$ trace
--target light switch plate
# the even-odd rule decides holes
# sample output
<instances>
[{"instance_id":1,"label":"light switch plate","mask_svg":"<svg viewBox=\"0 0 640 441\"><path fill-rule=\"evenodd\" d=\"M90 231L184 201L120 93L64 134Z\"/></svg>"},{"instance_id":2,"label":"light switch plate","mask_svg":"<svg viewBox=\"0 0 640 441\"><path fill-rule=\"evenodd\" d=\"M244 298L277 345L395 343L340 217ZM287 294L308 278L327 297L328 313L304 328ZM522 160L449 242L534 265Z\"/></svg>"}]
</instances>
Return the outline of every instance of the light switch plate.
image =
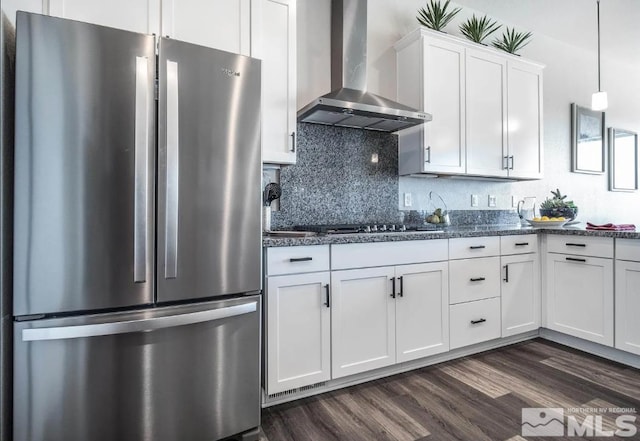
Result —
<instances>
[{"instance_id":1,"label":"light switch plate","mask_svg":"<svg viewBox=\"0 0 640 441\"><path fill-rule=\"evenodd\" d=\"M478 195L472 194L471 197L471 207L478 207L479 202L478 199Z\"/></svg>"},{"instance_id":2,"label":"light switch plate","mask_svg":"<svg viewBox=\"0 0 640 441\"><path fill-rule=\"evenodd\" d=\"M411 207L412 205L412 194L410 193L404 193L404 206L407 207Z\"/></svg>"},{"instance_id":3,"label":"light switch plate","mask_svg":"<svg viewBox=\"0 0 640 441\"><path fill-rule=\"evenodd\" d=\"M489 195L488 198L488 206L491 207L496 207L497 204L496 197L495 195Z\"/></svg>"}]
</instances>

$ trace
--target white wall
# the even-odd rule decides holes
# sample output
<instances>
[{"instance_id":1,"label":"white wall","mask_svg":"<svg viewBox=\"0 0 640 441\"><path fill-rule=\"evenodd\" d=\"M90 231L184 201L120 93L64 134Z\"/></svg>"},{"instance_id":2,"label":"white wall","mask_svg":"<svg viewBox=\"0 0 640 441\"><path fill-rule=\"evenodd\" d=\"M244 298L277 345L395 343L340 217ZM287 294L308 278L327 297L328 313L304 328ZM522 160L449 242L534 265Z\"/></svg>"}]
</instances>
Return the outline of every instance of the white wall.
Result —
<instances>
[{"instance_id":1,"label":"white wall","mask_svg":"<svg viewBox=\"0 0 640 441\"><path fill-rule=\"evenodd\" d=\"M523 29L532 31L534 35L531 43L521 51L522 56L546 64L544 75L544 122L545 180L530 182L502 183L438 179L400 178L399 205L403 192L411 192L418 204L411 208L426 209L426 195L431 189L441 194L451 209L470 209L470 194L480 194L480 208L486 208L487 195L494 194L498 196L498 208L511 208L511 196L536 196L540 202L549 195L549 191L558 188L576 202L580 209L579 220L597 222L633 222L640 226L640 193L608 192L607 175L591 175L570 173L570 103L575 102L584 106L589 106L591 94L597 87L595 50L587 50L544 35L535 29ZM368 0L368 90L393 99L396 95L396 75L394 43L417 26L415 18L417 10L425 4L425 0ZM328 92L330 87L329 45L330 27L330 0L298 0L298 29L301 34L298 46L298 106L301 107L318 96ZM602 44L603 60L602 85L609 95L609 108L606 113L606 125L640 132L640 60L616 59L606 55L607 46L617 45L615 41L603 33ZM450 34L459 35L458 24L473 13L484 14L465 5L457 18L446 29ZM602 29L616 27L617 17L602 13ZM636 3L637 11L629 11L630 15L640 13L640 2ZM514 7L512 2L504 2L505 8ZM536 11L544 17L548 10ZM464 0L467 5L473 0ZM573 18L567 17L567 24Z\"/></svg>"}]
</instances>

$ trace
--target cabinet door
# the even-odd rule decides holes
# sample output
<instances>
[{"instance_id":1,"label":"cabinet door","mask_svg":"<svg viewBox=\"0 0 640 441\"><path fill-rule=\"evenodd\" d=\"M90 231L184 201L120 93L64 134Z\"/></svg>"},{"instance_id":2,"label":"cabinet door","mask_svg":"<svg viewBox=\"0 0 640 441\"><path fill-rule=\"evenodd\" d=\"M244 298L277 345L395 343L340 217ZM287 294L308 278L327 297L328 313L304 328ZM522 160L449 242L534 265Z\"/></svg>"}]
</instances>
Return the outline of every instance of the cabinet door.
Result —
<instances>
[{"instance_id":1,"label":"cabinet door","mask_svg":"<svg viewBox=\"0 0 640 441\"><path fill-rule=\"evenodd\" d=\"M609 259L549 253L546 260L547 278L546 302L547 314L547 327L554 330L605 345L613 346L613 260Z\"/></svg>"},{"instance_id":2,"label":"cabinet door","mask_svg":"<svg viewBox=\"0 0 640 441\"><path fill-rule=\"evenodd\" d=\"M503 177L507 177L506 142L506 58L467 48L466 55L466 148L467 174Z\"/></svg>"},{"instance_id":3,"label":"cabinet door","mask_svg":"<svg viewBox=\"0 0 640 441\"><path fill-rule=\"evenodd\" d=\"M49 0L49 13L53 16L70 19L142 33L153 33L158 34L160 29L160 0L112 0L108 1L100 0Z\"/></svg>"},{"instance_id":4,"label":"cabinet door","mask_svg":"<svg viewBox=\"0 0 640 441\"><path fill-rule=\"evenodd\" d=\"M448 351L449 347L448 294L448 266L446 262L427 264L398 266L396 270L397 283L396 316L397 362L404 362Z\"/></svg>"},{"instance_id":5,"label":"cabinet door","mask_svg":"<svg viewBox=\"0 0 640 441\"><path fill-rule=\"evenodd\" d=\"M384 267L357 270L335 271L331 272L332 301L331 336L332 346L332 378L338 378L394 364L396 351L395 342L395 300L392 296L392 280L395 274L393 267Z\"/></svg>"},{"instance_id":6,"label":"cabinet door","mask_svg":"<svg viewBox=\"0 0 640 441\"><path fill-rule=\"evenodd\" d=\"M543 171L542 126L542 68L527 63L509 60L507 67L508 90L507 94L508 104L508 116L507 127L509 166L509 176L520 178L541 178Z\"/></svg>"},{"instance_id":7,"label":"cabinet door","mask_svg":"<svg viewBox=\"0 0 640 441\"><path fill-rule=\"evenodd\" d=\"M248 56L250 55L250 28L251 0L162 0L162 35L174 39Z\"/></svg>"},{"instance_id":8,"label":"cabinet door","mask_svg":"<svg viewBox=\"0 0 640 441\"><path fill-rule=\"evenodd\" d=\"M640 311L640 262L635 262L616 260L615 298L616 302L615 326L616 330L615 344L616 348L631 352L640 355L640 321L638 318L638 311Z\"/></svg>"},{"instance_id":9,"label":"cabinet door","mask_svg":"<svg viewBox=\"0 0 640 441\"><path fill-rule=\"evenodd\" d=\"M538 254L520 254L522 255L502 256L501 263L503 272L501 297L502 331L502 338L524 332L538 329L540 325L541 308L540 303L540 279Z\"/></svg>"},{"instance_id":10,"label":"cabinet door","mask_svg":"<svg viewBox=\"0 0 640 441\"><path fill-rule=\"evenodd\" d=\"M330 280L329 272L298 275L270 277L267 280L266 305L266 373L267 381L266 388L268 395L328 380L330 379L330 302L327 290Z\"/></svg>"},{"instance_id":11,"label":"cabinet door","mask_svg":"<svg viewBox=\"0 0 640 441\"><path fill-rule=\"evenodd\" d=\"M296 121L296 0L253 0L251 19L251 56L262 59L262 140L263 162L269 163L286 164L295 163Z\"/></svg>"}]
</instances>

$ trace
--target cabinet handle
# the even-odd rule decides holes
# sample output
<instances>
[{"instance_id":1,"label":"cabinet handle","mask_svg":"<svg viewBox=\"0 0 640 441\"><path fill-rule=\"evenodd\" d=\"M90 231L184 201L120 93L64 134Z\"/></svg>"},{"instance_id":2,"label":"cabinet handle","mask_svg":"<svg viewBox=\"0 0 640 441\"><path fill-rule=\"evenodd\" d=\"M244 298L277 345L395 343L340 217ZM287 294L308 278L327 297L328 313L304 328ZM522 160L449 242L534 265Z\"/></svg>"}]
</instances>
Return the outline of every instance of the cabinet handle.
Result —
<instances>
[{"instance_id":1,"label":"cabinet handle","mask_svg":"<svg viewBox=\"0 0 640 441\"><path fill-rule=\"evenodd\" d=\"M479 281L483 281L487 280L483 277L480 277L476 278L470 278L470 281L474 282Z\"/></svg>"},{"instance_id":2,"label":"cabinet handle","mask_svg":"<svg viewBox=\"0 0 640 441\"><path fill-rule=\"evenodd\" d=\"M403 276L399 276L401 277L398 277L399 283L400 281L400 286L398 294L401 297L403 297Z\"/></svg>"},{"instance_id":3,"label":"cabinet handle","mask_svg":"<svg viewBox=\"0 0 640 441\"><path fill-rule=\"evenodd\" d=\"M431 163L431 146L427 146L425 149L425 153L427 154L427 159L424 161L427 163Z\"/></svg>"},{"instance_id":4,"label":"cabinet handle","mask_svg":"<svg viewBox=\"0 0 640 441\"><path fill-rule=\"evenodd\" d=\"M325 284L326 296L326 302L324 305L328 308L330 308L330 287L328 283L326 286Z\"/></svg>"},{"instance_id":5,"label":"cabinet handle","mask_svg":"<svg viewBox=\"0 0 640 441\"><path fill-rule=\"evenodd\" d=\"M514 168L514 156L510 156L511 164L511 165L510 169L513 170Z\"/></svg>"},{"instance_id":6,"label":"cabinet handle","mask_svg":"<svg viewBox=\"0 0 640 441\"><path fill-rule=\"evenodd\" d=\"M506 265L504 266L505 270L505 275L504 282L508 283L509 281L509 274L508 265Z\"/></svg>"},{"instance_id":7,"label":"cabinet handle","mask_svg":"<svg viewBox=\"0 0 640 441\"><path fill-rule=\"evenodd\" d=\"M515 243L515 246L527 246L530 244L527 242L518 242L520 243Z\"/></svg>"},{"instance_id":8,"label":"cabinet handle","mask_svg":"<svg viewBox=\"0 0 640 441\"><path fill-rule=\"evenodd\" d=\"M294 153L295 153L296 149L296 133L294 132L292 132L291 135L290 134L292 140L291 147L290 151Z\"/></svg>"},{"instance_id":9,"label":"cabinet handle","mask_svg":"<svg viewBox=\"0 0 640 441\"><path fill-rule=\"evenodd\" d=\"M586 263L586 259L582 259L569 257L566 257L566 260L569 261L579 262Z\"/></svg>"},{"instance_id":10,"label":"cabinet handle","mask_svg":"<svg viewBox=\"0 0 640 441\"><path fill-rule=\"evenodd\" d=\"M390 295L391 297L395 299L396 297L396 281L395 277L393 277L391 278L392 286L392 291Z\"/></svg>"},{"instance_id":11,"label":"cabinet handle","mask_svg":"<svg viewBox=\"0 0 640 441\"><path fill-rule=\"evenodd\" d=\"M483 245L479 245L477 246L470 246L469 248L473 250L474 249L483 249L487 247Z\"/></svg>"},{"instance_id":12,"label":"cabinet handle","mask_svg":"<svg viewBox=\"0 0 640 441\"><path fill-rule=\"evenodd\" d=\"M312 261L313 258L311 257L304 257L300 258L290 258L289 261L292 262L297 262Z\"/></svg>"},{"instance_id":13,"label":"cabinet handle","mask_svg":"<svg viewBox=\"0 0 640 441\"><path fill-rule=\"evenodd\" d=\"M508 170L509 168L509 156L504 156L503 159L503 167L501 167L505 170Z\"/></svg>"},{"instance_id":14,"label":"cabinet handle","mask_svg":"<svg viewBox=\"0 0 640 441\"><path fill-rule=\"evenodd\" d=\"M567 246L582 247L585 248L586 246L586 244L576 243L565 243L566 247Z\"/></svg>"},{"instance_id":15,"label":"cabinet handle","mask_svg":"<svg viewBox=\"0 0 640 441\"><path fill-rule=\"evenodd\" d=\"M476 325L474 324L478 324L486 322L486 319L482 318L478 320L471 320L471 322L469 323Z\"/></svg>"}]
</instances>

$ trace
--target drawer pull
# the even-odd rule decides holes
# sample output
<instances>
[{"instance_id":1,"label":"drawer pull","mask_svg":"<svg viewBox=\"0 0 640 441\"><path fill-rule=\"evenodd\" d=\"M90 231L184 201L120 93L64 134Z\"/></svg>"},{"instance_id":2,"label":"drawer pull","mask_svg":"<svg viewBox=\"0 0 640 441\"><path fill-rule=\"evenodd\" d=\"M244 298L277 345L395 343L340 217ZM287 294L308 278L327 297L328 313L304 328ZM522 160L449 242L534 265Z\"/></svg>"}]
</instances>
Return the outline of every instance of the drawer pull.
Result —
<instances>
[{"instance_id":1,"label":"drawer pull","mask_svg":"<svg viewBox=\"0 0 640 441\"><path fill-rule=\"evenodd\" d=\"M469 248L473 250L474 249L483 249L487 247L483 245L479 245L477 246L470 246Z\"/></svg>"},{"instance_id":2,"label":"drawer pull","mask_svg":"<svg viewBox=\"0 0 640 441\"><path fill-rule=\"evenodd\" d=\"M509 283L509 266L507 265L504 266L505 270L505 278L503 279L505 283Z\"/></svg>"},{"instance_id":3,"label":"drawer pull","mask_svg":"<svg viewBox=\"0 0 640 441\"><path fill-rule=\"evenodd\" d=\"M483 281L487 280L483 277L480 277L476 278L470 278L470 281L475 282L479 281Z\"/></svg>"},{"instance_id":4,"label":"drawer pull","mask_svg":"<svg viewBox=\"0 0 640 441\"><path fill-rule=\"evenodd\" d=\"M399 296L402 297L403 297L403 276L399 276L398 279L400 283L400 287L398 293Z\"/></svg>"},{"instance_id":5,"label":"drawer pull","mask_svg":"<svg viewBox=\"0 0 640 441\"><path fill-rule=\"evenodd\" d=\"M303 257L301 258L290 258L289 261L293 263L294 262L298 262L311 261L314 259L311 257Z\"/></svg>"},{"instance_id":6,"label":"drawer pull","mask_svg":"<svg viewBox=\"0 0 640 441\"><path fill-rule=\"evenodd\" d=\"M527 242L518 242L520 243L515 243L515 246L527 246L530 244Z\"/></svg>"},{"instance_id":7,"label":"drawer pull","mask_svg":"<svg viewBox=\"0 0 640 441\"><path fill-rule=\"evenodd\" d=\"M324 305L328 308L330 308L330 287L328 283L326 286L325 284L326 294L326 302Z\"/></svg>"},{"instance_id":8,"label":"drawer pull","mask_svg":"<svg viewBox=\"0 0 640 441\"><path fill-rule=\"evenodd\" d=\"M567 243L564 245L568 246L579 247L586 247L586 244L576 243Z\"/></svg>"},{"instance_id":9,"label":"drawer pull","mask_svg":"<svg viewBox=\"0 0 640 441\"><path fill-rule=\"evenodd\" d=\"M473 325L482 323L486 322L486 319L482 318L478 320L471 320L471 322L469 323L473 324Z\"/></svg>"},{"instance_id":10,"label":"drawer pull","mask_svg":"<svg viewBox=\"0 0 640 441\"><path fill-rule=\"evenodd\" d=\"M586 263L586 259L582 259L569 257L566 257L567 262L568 261L572 261Z\"/></svg>"},{"instance_id":11,"label":"drawer pull","mask_svg":"<svg viewBox=\"0 0 640 441\"><path fill-rule=\"evenodd\" d=\"M391 297L395 299L396 297L396 281L395 277L393 277L391 278L392 286L392 291L390 295Z\"/></svg>"}]
</instances>

